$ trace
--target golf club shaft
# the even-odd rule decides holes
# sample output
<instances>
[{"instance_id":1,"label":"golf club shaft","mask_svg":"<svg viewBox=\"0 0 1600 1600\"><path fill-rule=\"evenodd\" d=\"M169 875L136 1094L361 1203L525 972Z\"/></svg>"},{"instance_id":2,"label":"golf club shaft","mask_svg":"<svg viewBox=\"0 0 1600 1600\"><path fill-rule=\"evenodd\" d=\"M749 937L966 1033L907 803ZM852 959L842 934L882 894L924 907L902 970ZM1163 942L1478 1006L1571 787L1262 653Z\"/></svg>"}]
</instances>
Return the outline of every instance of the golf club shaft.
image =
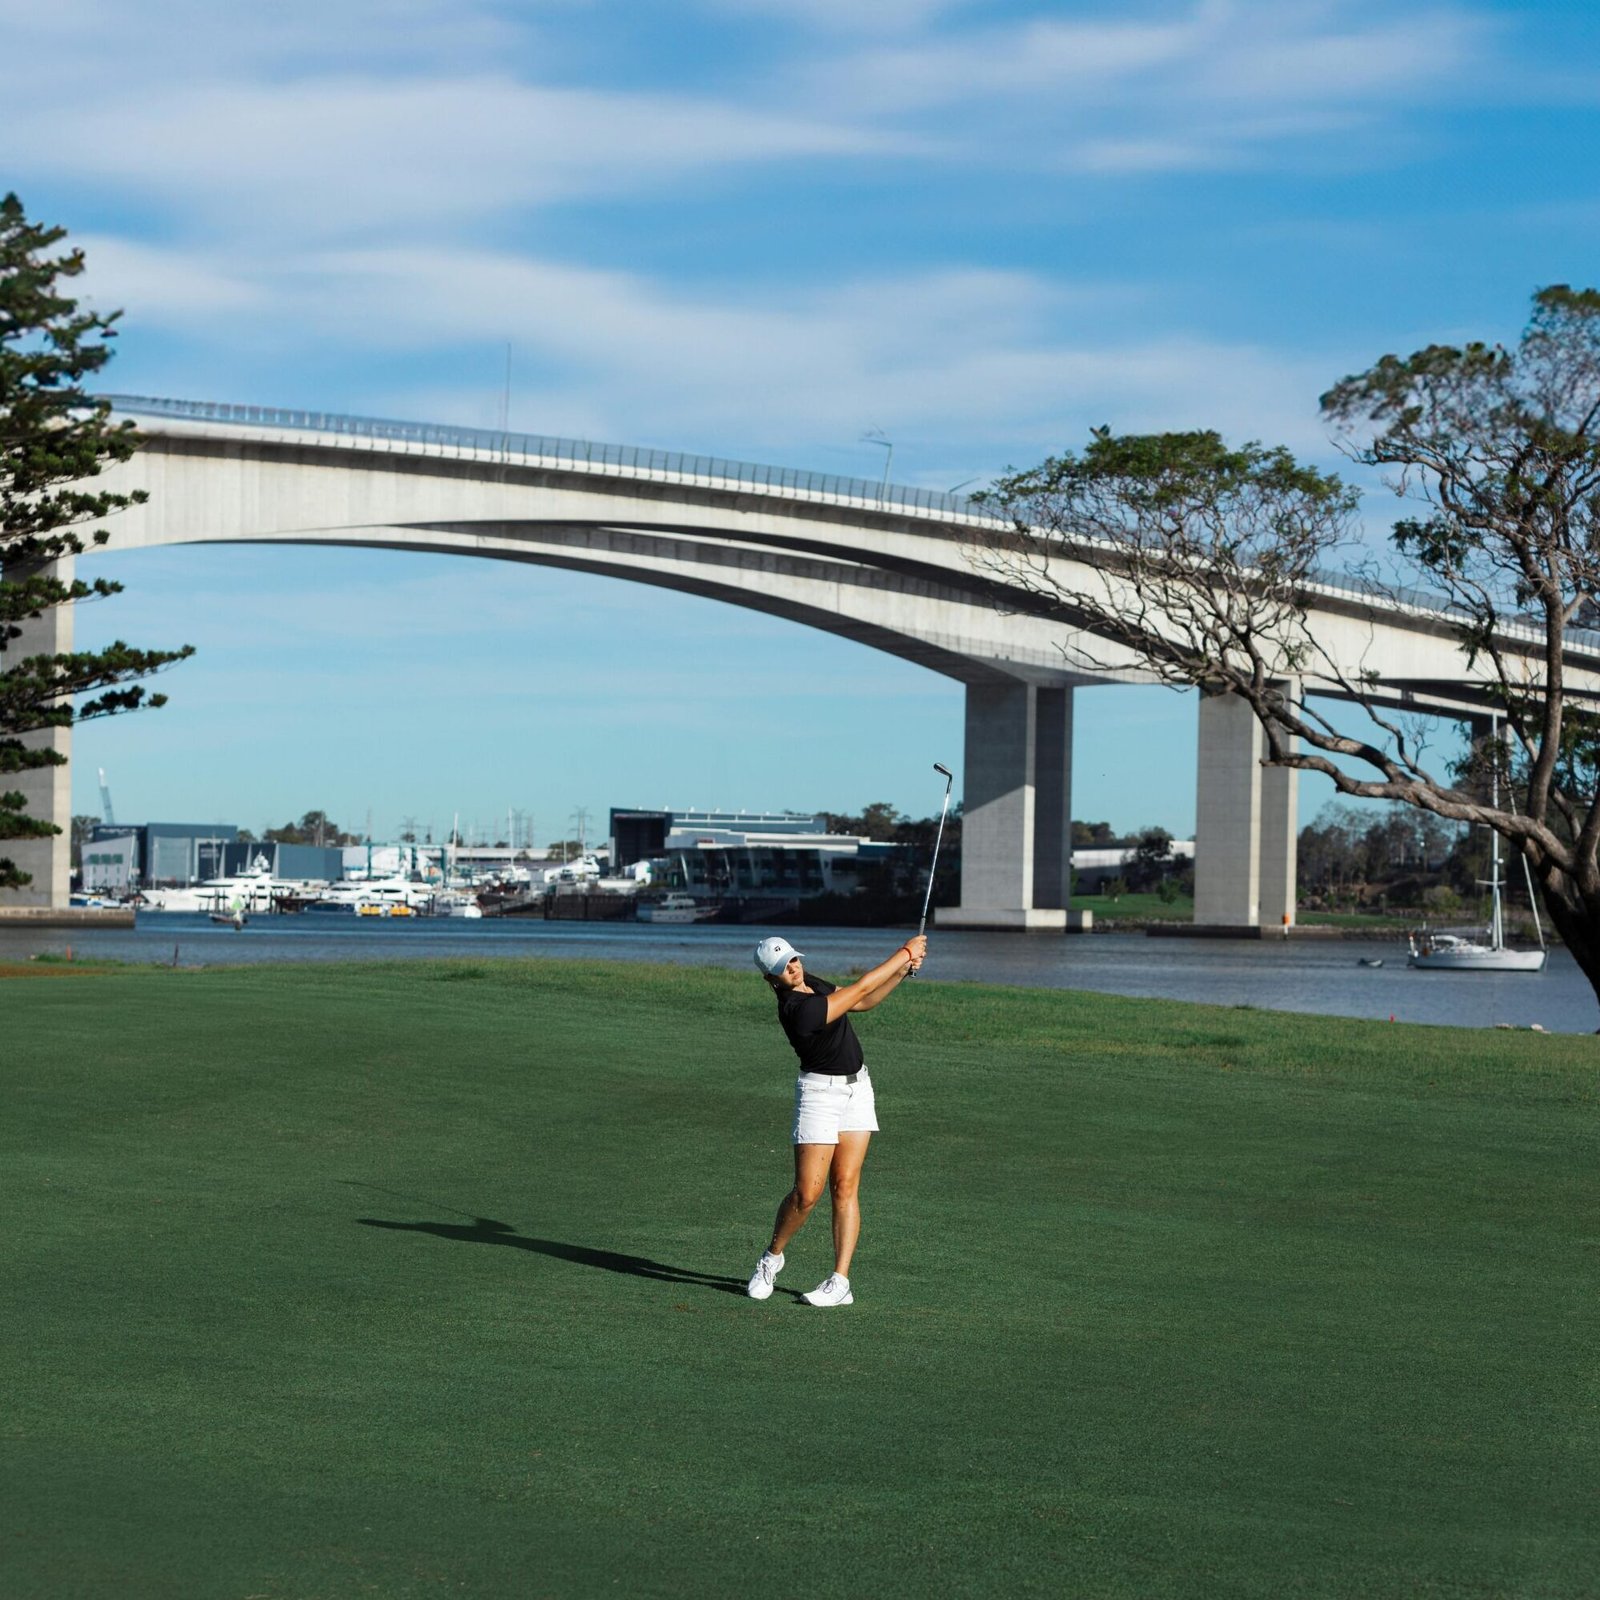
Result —
<instances>
[{"instance_id":1,"label":"golf club shaft","mask_svg":"<svg viewBox=\"0 0 1600 1600\"><path fill-rule=\"evenodd\" d=\"M939 851L942 840L942 833L948 808L953 780L953 775L948 770L936 764L934 769L941 772L946 776L947 781L928 878L919 926L919 937L924 936L930 904Z\"/></svg>"}]
</instances>

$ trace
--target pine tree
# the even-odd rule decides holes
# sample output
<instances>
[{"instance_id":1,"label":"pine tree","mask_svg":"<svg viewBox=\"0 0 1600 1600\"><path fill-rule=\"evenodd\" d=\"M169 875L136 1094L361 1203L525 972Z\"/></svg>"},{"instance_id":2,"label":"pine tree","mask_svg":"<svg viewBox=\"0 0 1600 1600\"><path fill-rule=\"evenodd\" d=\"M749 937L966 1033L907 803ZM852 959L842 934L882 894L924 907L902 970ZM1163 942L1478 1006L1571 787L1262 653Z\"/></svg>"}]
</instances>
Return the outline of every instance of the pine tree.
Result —
<instances>
[{"instance_id":1,"label":"pine tree","mask_svg":"<svg viewBox=\"0 0 1600 1600\"><path fill-rule=\"evenodd\" d=\"M107 540L108 532L91 524L144 498L143 493L95 492L86 485L108 464L126 462L138 447L132 423L112 421L110 404L89 394L82 385L108 362L119 313L84 311L62 286L85 269L82 250L60 247L67 230L31 223L15 193L0 200L0 840L42 838L61 832L51 821L29 814L23 793L5 788L6 777L64 763L67 757L36 736L86 720L164 704L165 695L148 693L140 682L193 650L143 651L119 640L99 651L27 654L25 625L57 607L118 592L122 586L105 578L81 582L60 564ZM10 859L0 855L0 889L20 888L32 880Z\"/></svg>"}]
</instances>

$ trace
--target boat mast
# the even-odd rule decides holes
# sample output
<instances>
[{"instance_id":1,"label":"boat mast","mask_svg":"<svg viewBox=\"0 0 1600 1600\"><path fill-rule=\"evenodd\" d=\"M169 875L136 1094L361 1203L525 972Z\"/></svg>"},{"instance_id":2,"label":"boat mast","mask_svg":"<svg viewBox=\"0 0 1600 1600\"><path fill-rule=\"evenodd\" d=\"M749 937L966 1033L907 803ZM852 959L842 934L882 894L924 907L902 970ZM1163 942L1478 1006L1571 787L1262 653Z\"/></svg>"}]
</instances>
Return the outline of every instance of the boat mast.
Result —
<instances>
[{"instance_id":1,"label":"boat mast","mask_svg":"<svg viewBox=\"0 0 1600 1600\"><path fill-rule=\"evenodd\" d=\"M1538 907L1538 901L1531 874L1531 869L1526 851L1522 849L1519 853L1521 859L1531 912L1534 921L1536 934L1541 951L1548 951ZM1511 796L1511 807L1514 814L1516 811L1515 794L1514 787Z\"/></svg>"},{"instance_id":2,"label":"boat mast","mask_svg":"<svg viewBox=\"0 0 1600 1600\"><path fill-rule=\"evenodd\" d=\"M1491 902L1490 947L1498 951L1504 947L1499 869L1499 831L1491 827ZM1493 714L1491 721L1491 806L1498 810L1498 764L1500 749L1498 734L1498 716Z\"/></svg>"},{"instance_id":3,"label":"boat mast","mask_svg":"<svg viewBox=\"0 0 1600 1600\"><path fill-rule=\"evenodd\" d=\"M1542 928L1542 920L1539 915L1537 898L1535 892L1527 856L1523 852L1522 861L1530 906L1535 924L1536 933L1541 951L1547 950L1546 943Z\"/></svg>"}]
</instances>

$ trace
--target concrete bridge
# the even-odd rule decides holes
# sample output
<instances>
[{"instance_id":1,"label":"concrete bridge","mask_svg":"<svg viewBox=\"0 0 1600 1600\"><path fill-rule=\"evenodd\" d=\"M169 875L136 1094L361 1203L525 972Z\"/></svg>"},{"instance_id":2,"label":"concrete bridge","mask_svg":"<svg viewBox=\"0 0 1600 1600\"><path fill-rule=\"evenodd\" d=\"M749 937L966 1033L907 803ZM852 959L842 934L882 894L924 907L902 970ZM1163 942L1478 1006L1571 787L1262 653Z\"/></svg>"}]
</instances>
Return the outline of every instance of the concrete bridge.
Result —
<instances>
[{"instance_id":1,"label":"concrete bridge","mask_svg":"<svg viewBox=\"0 0 1600 1600\"><path fill-rule=\"evenodd\" d=\"M1072 690L1079 684L1150 681L1138 664L1087 632L1074 632L972 565L965 552L993 517L949 494L687 455L522 435L238 406L116 396L117 411L140 424L143 449L99 481L109 488L147 490L149 502L110 518L111 550L189 543L330 544L423 550L567 568L671 588L766 612L862 642L958 680L967 688L961 907L939 913L939 925L1054 930L1070 927ZM1242 930L1276 926L1295 915L1295 775L1261 767L1262 736L1243 702L1224 695L1199 702L1196 922ZM1319 632L1346 661L1378 670L1390 702L1457 715L1484 703L1443 615L1427 605L1378 607L1356 590L1328 586L1319 606ZM62 838L7 848L36 881L7 903L67 904L68 846ZM30 774L29 809L66 827L72 815L67 767ZM72 620L66 607L42 619L13 653L70 649ZM1571 664L1600 688L1600 639L1589 657Z\"/></svg>"}]
</instances>

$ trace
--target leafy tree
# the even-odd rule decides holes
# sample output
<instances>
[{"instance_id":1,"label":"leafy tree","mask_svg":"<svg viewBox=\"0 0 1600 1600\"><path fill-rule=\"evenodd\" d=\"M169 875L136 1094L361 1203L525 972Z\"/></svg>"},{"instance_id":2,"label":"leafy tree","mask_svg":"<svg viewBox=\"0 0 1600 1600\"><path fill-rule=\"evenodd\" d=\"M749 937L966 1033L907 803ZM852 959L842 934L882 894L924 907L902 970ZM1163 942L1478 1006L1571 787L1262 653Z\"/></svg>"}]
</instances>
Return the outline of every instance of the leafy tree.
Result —
<instances>
[{"instance_id":1,"label":"leafy tree","mask_svg":"<svg viewBox=\"0 0 1600 1600\"><path fill-rule=\"evenodd\" d=\"M1572 630L1595 619L1600 582L1600 292L1557 286L1535 293L1531 321L1514 349L1471 342L1388 356L1333 386L1321 402L1355 461L1387 470L1407 509L1392 530L1399 585L1361 574L1374 610L1417 597L1413 585L1442 599L1439 621L1459 638L1464 671L1502 720L1503 738L1478 738L1467 762L1444 770L1433 763L1419 728L1396 715L1399 694L1321 641L1312 609L1318 576L1355 529L1356 494L1339 480L1255 443L1230 450L1214 432L1122 438L1098 429L1085 450L1003 478L988 498L1007 513L1007 527L976 554L1047 614L1091 625L1121 660L1142 663L1166 682L1241 696L1264 726L1267 763L1323 773L1342 794L1395 800L1439 817L1493 828L1528 862L1551 917L1591 983L1600 993L1600 726L1594 709L1595 673L1574 663ZM1360 706L1369 718L1362 736L1346 735L1315 708L1306 695L1329 692Z\"/></svg>"},{"instance_id":2,"label":"leafy tree","mask_svg":"<svg viewBox=\"0 0 1600 1600\"><path fill-rule=\"evenodd\" d=\"M1159 826L1143 829L1138 836L1126 868L1126 877L1136 891L1147 891L1165 879L1169 867L1173 862L1171 834Z\"/></svg>"},{"instance_id":3,"label":"leafy tree","mask_svg":"<svg viewBox=\"0 0 1600 1600\"><path fill-rule=\"evenodd\" d=\"M27 653L26 625L58 607L119 592L120 585L102 578L87 584L70 575L69 559L107 540L107 530L89 525L144 495L93 491L85 486L106 464L127 461L137 447L131 423L112 423L109 403L92 398L82 385L109 361L118 313L83 312L64 286L85 268L81 250L60 249L66 230L32 223L15 193L0 202L0 839L41 839L61 832L52 822L29 814L23 792L5 788L5 777L65 764L49 735L80 722L164 703L165 695L148 694L140 682L193 650L149 651L117 641L100 651ZM10 858L0 857L0 889L21 888L32 880ZM90 696L74 708L73 697Z\"/></svg>"},{"instance_id":4,"label":"leafy tree","mask_svg":"<svg viewBox=\"0 0 1600 1600\"><path fill-rule=\"evenodd\" d=\"M939 835L940 816L937 812L919 820L904 816L898 819L892 837L895 843L909 847L904 856L895 863L895 880L901 892L913 896L919 903L928 886L927 874L937 839L939 852L929 904L935 908L959 904L963 814L963 802L952 802L944 817L942 839Z\"/></svg>"},{"instance_id":5,"label":"leafy tree","mask_svg":"<svg viewBox=\"0 0 1600 1600\"><path fill-rule=\"evenodd\" d=\"M876 802L866 806L860 815L825 813L830 832L874 839L888 840L895 837L897 826L902 819L892 805L886 802Z\"/></svg>"},{"instance_id":6,"label":"leafy tree","mask_svg":"<svg viewBox=\"0 0 1600 1600\"><path fill-rule=\"evenodd\" d=\"M1331 801L1300 832L1298 838L1299 881L1303 889L1332 893L1349 885L1358 876L1357 849L1362 829L1361 813L1352 806Z\"/></svg>"},{"instance_id":7,"label":"leafy tree","mask_svg":"<svg viewBox=\"0 0 1600 1600\"><path fill-rule=\"evenodd\" d=\"M264 842L313 845L320 847L346 847L362 843L358 836L340 829L322 810L312 810L304 813L299 822L290 822L280 827L266 829L262 836Z\"/></svg>"},{"instance_id":8,"label":"leafy tree","mask_svg":"<svg viewBox=\"0 0 1600 1600\"><path fill-rule=\"evenodd\" d=\"M1454 863L1462 850L1466 829L1437 816L1397 803L1378 814L1336 801L1326 805L1298 835L1299 879L1304 894L1338 899L1343 891L1368 893L1376 884L1390 903L1411 904L1430 886L1427 881L1447 872L1460 876Z\"/></svg>"}]
</instances>

